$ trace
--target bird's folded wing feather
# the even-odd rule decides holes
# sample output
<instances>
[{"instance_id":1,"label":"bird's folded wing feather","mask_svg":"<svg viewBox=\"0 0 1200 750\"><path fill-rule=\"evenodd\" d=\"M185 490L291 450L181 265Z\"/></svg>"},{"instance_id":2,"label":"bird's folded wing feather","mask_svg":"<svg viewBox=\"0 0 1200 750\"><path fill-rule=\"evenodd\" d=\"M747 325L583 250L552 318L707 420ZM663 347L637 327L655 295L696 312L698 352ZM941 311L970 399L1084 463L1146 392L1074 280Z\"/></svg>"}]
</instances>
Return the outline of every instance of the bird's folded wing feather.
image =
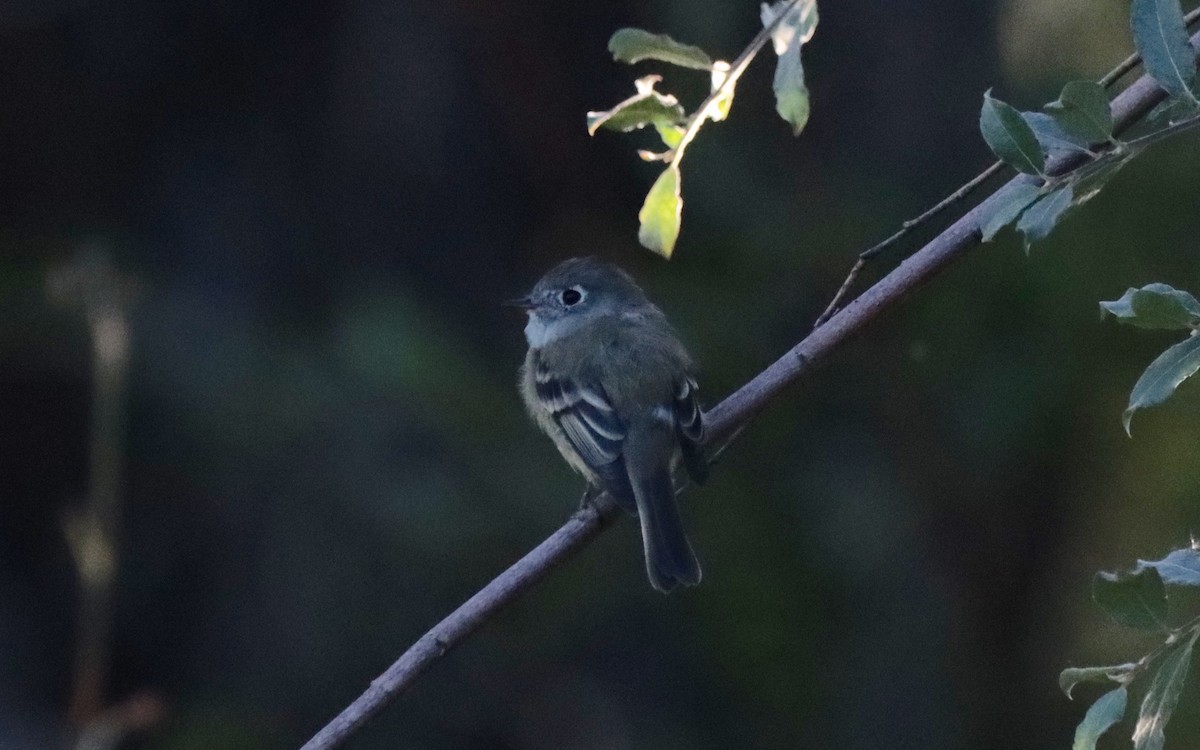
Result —
<instances>
[{"instance_id":1,"label":"bird's folded wing feather","mask_svg":"<svg viewBox=\"0 0 1200 750\"><path fill-rule=\"evenodd\" d=\"M699 405L697 384L694 379L687 377L678 384L674 395L673 410L683 463L689 475L696 484L704 485L708 475L708 464L703 447L704 439L703 415Z\"/></svg>"},{"instance_id":2,"label":"bird's folded wing feather","mask_svg":"<svg viewBox=\"0 0 1200 750\"><path fill-rule=\"evenodd\" d=\"M677 428L681 437L693 443L703 443L704 433L702 415L698 400L698 387L694 378L688 377L680 382L676 389L673 406Z\"/></svg>"},{"instance_id":3,"label":"bird's folded wing feather","mask_svg":"<svg viewBox=\"0 0 1200 750\"><path fill-rule=\"evenodd\" d=\"M542 366L535 371L535 390L540 403L551 414L578 454L588 466L598 469L617 460L621 454L621 446L626 434L626 428L600 385L579 382L573 379L555 376Z\"/></svg>"}]
</instances>

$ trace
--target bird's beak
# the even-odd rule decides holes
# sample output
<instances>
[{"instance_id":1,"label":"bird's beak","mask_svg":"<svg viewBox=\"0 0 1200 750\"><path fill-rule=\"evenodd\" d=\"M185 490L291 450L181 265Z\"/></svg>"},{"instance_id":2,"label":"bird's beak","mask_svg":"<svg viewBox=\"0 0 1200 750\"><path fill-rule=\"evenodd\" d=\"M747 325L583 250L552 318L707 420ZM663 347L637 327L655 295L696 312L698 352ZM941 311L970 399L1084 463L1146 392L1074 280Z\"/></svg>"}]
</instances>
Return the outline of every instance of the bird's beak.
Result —
<instances>
[{"instance_id":1,"label":"bird's beak","mask_svg":"<svg viewBox=\"0 0 1200 750\"><path fill-rule=\"evenodd\" d=\"M529 296L508 300L502 303L503 306L517 308L528 311L534 308L535 304Z\"/></svg>"}]
</instances>

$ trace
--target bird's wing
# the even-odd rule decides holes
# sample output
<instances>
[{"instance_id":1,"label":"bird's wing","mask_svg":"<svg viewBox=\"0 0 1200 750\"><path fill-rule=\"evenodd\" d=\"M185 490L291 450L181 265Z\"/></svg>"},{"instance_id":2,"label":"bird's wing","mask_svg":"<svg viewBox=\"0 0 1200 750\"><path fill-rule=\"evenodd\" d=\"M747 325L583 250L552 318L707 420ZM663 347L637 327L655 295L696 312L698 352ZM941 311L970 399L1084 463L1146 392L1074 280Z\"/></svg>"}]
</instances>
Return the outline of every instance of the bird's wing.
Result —
<instances>
[{"instance_id":1,"label":"bird's wing","mask_svg":"<svg viewBox=\"0 0 1200 750\"><path fill-rule=\"evenodd\" d=\"M696 381L690 377L686 377L677 386L673 403L673 408L679 432L682 437L694 443L703 443L704 433L702 414L698 400L698 387Z\"/></svg>"},{"instance_id":2,"label":"bird's wing","mask_svg":"<svg viewBox=\"0 0 1200 750\"><path fill-rule=\"evenodd\" d=\"M673 401L673 411L683 460L688 473L696 484L702 484L707 480L708 466L703 450L704 432L703 418L698 399L698 385L692 377L686 377L677 386Z\"/></svg>"},{"instance_id":3,"label":"bird's wing","mask_svg":"<svg viewBox=\"0 0 1200 750\"><path fill-rule=\"evenodd\" d=\"M598 384L585 383L551 374L543 365L535 370L535 391L541 405L550 413L582 460L594 470L598 471L620 458L621 446L626 434L626 427L616 412L603 388Z\"/></svg>"}]
</instances>

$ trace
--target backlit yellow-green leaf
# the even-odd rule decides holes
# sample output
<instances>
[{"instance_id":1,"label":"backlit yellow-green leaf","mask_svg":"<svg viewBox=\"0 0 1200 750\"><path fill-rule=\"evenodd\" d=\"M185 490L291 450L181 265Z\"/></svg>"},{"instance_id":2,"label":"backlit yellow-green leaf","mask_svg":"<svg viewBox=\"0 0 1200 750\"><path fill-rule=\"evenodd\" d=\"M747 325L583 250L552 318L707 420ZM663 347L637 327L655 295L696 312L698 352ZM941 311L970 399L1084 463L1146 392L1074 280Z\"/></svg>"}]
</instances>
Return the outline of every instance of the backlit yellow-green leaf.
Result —
<instances>
[{"instance_id":1,"label":"backlit yellow-green leaf","mask_svg":"<svg viewBox=\"0 0 1200 750\"><path fill-rule=\"evenodd\" d=\"M640 225L638 237L643 246L669 259L672 253L680 230L682 201L679 191L680 174L676 165L670 165L665 169L652 186L638 215Z\"/></svg>"}]
</instances>

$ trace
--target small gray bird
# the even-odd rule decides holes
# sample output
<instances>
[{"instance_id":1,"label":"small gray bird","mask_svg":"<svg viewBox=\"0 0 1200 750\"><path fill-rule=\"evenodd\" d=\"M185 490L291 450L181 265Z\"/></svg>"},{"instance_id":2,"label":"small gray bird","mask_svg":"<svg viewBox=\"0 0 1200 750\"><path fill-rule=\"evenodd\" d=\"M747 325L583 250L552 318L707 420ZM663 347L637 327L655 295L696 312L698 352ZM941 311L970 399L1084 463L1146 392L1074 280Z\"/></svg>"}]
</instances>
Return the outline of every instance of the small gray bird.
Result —
<instances>
[{"instance_id":1,"label":"small gray bird","mask_svg":"<svg viewBox=\"0 0 1200 750\"><path fill-rule=\"evenodd\" d=\"M520 390L528 411L572 467L582 474L593 488L606 491L622 509L640 518L648 579L657 590L668 592L677 584L696 585L701 579L700 566L685 533L674 494L672 470L681 460L694 482L702 485L708 471L703 451L703 425L691 360L664 315L624 271L593 258L575 258L557 265L538 282L528 296L508 303L526 310L529 319L525 330L529 348L520 376Z\"/></svg>"}]
</instances>

